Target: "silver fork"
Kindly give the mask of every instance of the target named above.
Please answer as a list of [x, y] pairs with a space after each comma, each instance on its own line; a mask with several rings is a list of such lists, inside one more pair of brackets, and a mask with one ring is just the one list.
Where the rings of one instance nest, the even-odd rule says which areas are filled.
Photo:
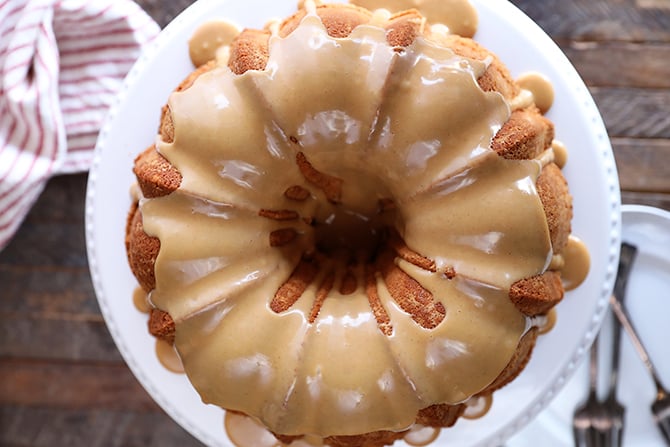
[[[576, 447], [609, 447], [622, 445], [625, 409], [616, 398], [616, 393], [620, 352], [620, 331], [621, 327], [617, 319], [613, 319], [611, 365], [608, 394], [604, 401], [598, 401], [597, 394], [598, 357], [597, 353], [600, 336], [593, 343], [590, 354], [590, 366], [589, 371], [590, 377], [589, 394], [585, 403], [576, 409], [573, 419], [573, 431]], [[614, 292], [620, 299], [624, 299], [628, 277], [636, 254], [636, 248], [623, 243], [621, 252]]]
[[589, 363], [589, 390], [587, 398], [585, 402], [575, 410], [573, 418], [573, 434], [576, 447], [591, 447], [596, 445], [596, 431], [594, 427], [595, 417], [601, 412], [601, 404], [598, 399], [597, 393], [598, 361], [598, 346], [599, 336], [593, 342], [590, 350]]
[[670, 447], [670, 392], [664, 388], [654, 366], [631, 321], [625, 308], [616, 296], [612, 296], [610, 300], [614, 313], [629, 335], [634, 347], [638, 353], [649, 372], [653, 380], [656, 387], [656, 398], [651, 407], [655, 422], [666, 440], [666, 444]]

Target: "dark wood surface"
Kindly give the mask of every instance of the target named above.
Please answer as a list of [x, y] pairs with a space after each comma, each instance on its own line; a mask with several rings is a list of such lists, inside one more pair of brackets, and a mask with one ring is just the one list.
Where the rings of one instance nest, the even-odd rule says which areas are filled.
[[[200, 444], [166, 416], [140, 386], [124, 363], [107, 330], [97, 304], [88, 271], [84, 233], [84, 206], [86, 174], [55, 177], [50, 181], [14, 239], [0, 255], [0, 446], [194, 446]], [[514, 0], [516, 4], [537, 22], [564, 50], [588, 85], [601, 111], [610, 135], [619, 171], [623, 202], [645, 204], [670, 210], [670, 0]], [[184, 0], [141, 0], [140, 4], [163, 26], [191, 2]]]

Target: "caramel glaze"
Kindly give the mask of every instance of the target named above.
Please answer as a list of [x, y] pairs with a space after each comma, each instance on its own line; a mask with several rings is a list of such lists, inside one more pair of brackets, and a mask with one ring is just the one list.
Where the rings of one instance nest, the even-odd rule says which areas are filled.
[[281, 442], [261, 424], [247, 416], [243, 414], [231, 411], [227, 411], [224, 417], [224, 422], [225, 430], [232, 443], [236, 446], [241, 447], [251, 446], [258, 447], [281, 447], [285, 445]]
[[350, 3], [372, 10], [383, 8], [387, 9], [392, 12], [397, 12], [415, 9], [421, 13], [430, 23], [439, 24], [446, 26], [450, 33], [465, 37], [473, 37], [476, 32], [478, 24], [478, 16], [476, 10], [469, 0], [350, 0]]
[[572, 290], [579, 286], [586, 278], [590, 267], [590, 255], [585, 243], [575, 236], [571, 235], [564, 251], [560, 256], [564, 258], [563, 262], [564, 266], [561, 270], [563, 283], [565, 290]]
[[148, 314], [151, 310], [152, 306], [148, 299], [146, 291], [140, 287], [136, 287], [133, 293], [133, 302], [134, 306], [139, 312]]
[[435, 440], [436, 440], [440, 433], [440, 429], [435, 427], [428, 427], [416, 425], [411, 428], [403, 438], [406, 444], [411, 446], [418, 447], [426, 446], [430, 444]]
[[179, 374], [184, 373], [184, 369], [180, 358], [173, 345], [162, 339], [156, 339], [155, 351], [158, 359], [162, 366], [171, 372]]
[[512, 284], [544, 273], [553, 257], [551, 232], [535, 185], [544, 167], [553, 165], [551, 151], [524, 159], [505, 159], [490, 148], [496, 134], [509, 120], [511, 98], [479, 88], [491, 60], [467, 59], [420, 36], [402, 51], [387, 42], [387, 30], [369, 23], [355, 27], [346, 38], [332, 38], [308, 1], [308, 9], [288, 36], [271, 35], [265, 70], [249, 70], [239, 75], [224, 67], [204, 71], [188, 88], [173, 94], [169, 100], [171, 138], [157, 140], [156, 148], [181, 175], [179, 188], [169, 195], [139, 200], [145, 233], [160, 240], [151, 303], [170, 314], [176, 325], [175, 344], [190, 380], [206, 402], [253, 416], [275, 432], [284, 434], [351, 435], [380, 430], [404, 431], [416, 421], [418, 411], [438, 403], [457, 404], [496, 384], [532, 324], [509, 298]]
[[199, 67], [217, 58], [217, 54], [222, 47], [229, 46], [240, 31], [235, 25], [227, 21], [221, 20], [213, 20], [205, 23], [198, 27], [189, 40], [189, 56], [194, 66]]
[[527, 91], [532, 95], [534, 103], [542, 113], [547, 112], [552, 106], [554, 99], [554, 91], [551, 83], [543, 74], [533, 72], [523, 74], [517, 78], [517, 82], [521, 88]]
[[466, 408], [462, 416], [467, 419], [475, 419], [479, 418], [483, 416], [488, 412], [492, 405], [493, 399], [492, 394], [486, 394], [486, 395], [474, 397], [466, 403]]
[[554, 154], [554, 162], [559, 168], [563, 168], [567, 162], [568, 155], [566, 146], [561, 142], [555, 139], [552, 143], [552, 150]]

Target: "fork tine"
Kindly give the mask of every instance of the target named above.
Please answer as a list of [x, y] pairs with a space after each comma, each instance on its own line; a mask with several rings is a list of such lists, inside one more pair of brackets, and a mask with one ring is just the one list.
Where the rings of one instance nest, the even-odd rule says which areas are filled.
[[573, 438], [575, 442], [575, 447], [586, 447], [586, 443], [585, 434], [584, 430], [576, 427], [573, 427]]
[[599, 447], [612, 447], [614, 446], [610, 443], [612, 442], [611, 435], [611, 430], [607, 429], [602, 430], [604, 431], [599, 432]]
[[599, 431], [598, 427], [596, 427], [594, 431], [593, 430], [591, 438], [592, 440], [592, 444], [590, 445], [597, 447], [607, 447], [605, 443], [604, 435], [603, 432]]
[[657, 425], [660, 429], [668, 445], [670, 445], [670, 407], [664, 409], [664, 412], [658, 412], [661, 414], [655, 414], [654, 417], [656, 420]]
[[620, 421], [615, 421], [613, 427], [608, 431], [607, 438], [608, 438], [607, 442], [608, 442], [607, 446], [614, 447], [622, 447], [622, 430], [621, 426]]
[[670, 419], [667, 419], [658, 424], [665, 438], [667, 443], [670, 445]]
[[592, 432], [592, 437], [591, 435], [592, 442], [591, 446], [596, 447], [609, 447], [605, 440], [606, 433], [601, 431], [596, 427], [597, 428], [593, 431]]
[[623, 446], [623, 430], [621, 430], [617, 432], [617, 437], [616, 442], [619, 447]]

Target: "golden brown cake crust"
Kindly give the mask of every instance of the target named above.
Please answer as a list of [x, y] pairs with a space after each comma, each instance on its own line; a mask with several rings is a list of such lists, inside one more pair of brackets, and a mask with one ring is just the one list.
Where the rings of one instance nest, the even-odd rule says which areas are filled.
[[150, 333], [157, 338], [165, 341], [170, 344], [174, 344], [175, 334], [175, 325], [173, 320], [167, 312], [155, 308], [150, 311], [150, 315], [148, 323]]
[[[319, 5], [316, 9], [316, 13], [322, 21], [329, 35], [336, 38], [343, 38], [348, 36], [355, 27], [369, 22], [371, 14], [368, 10], [351, 4], [325, 4]], [[297, 28], [301, 20], [306, 16], [306, 9], [301, 10], [284, 20], [280, 26], [279, 33], [280, 37], [285, 37]]]
[[487, 395], [503, 387], [515, 379], [525, 367], [529, 361], [539, 333], [539, 329], [533, 326], [521, 339], [517, 349], [513, 357], [505, 368], [495, 380], [484, 390], [479, 395]]
[[144, 291], [149, 292], [155, 288], [155, 277], [154, 266], [160, 247], [160, 242], [157, 238], [148, 236], [143, 229], [141, 212], [137, 206], [133, 205], [129, 218], [129, 222], [127, 228], [126, 242], [128, 259], [131, 270]]
[[269, 30], [244, 29], [235, 39], [232, 44], [228, 66], [235, 74], [242, 74], [248, 70], [262, 70], [266, 65], [269, 57], [268, 42], [271, 34]]
[[555, 254], [560, 254], [567, 244], [571, 231], [571, 222], [573, 214], [572, 205], [572, 199], [568, 189], [567, 181], [564, 177], [560, 168], [555, 163], [549, 163], [542, 171], [537, 181], [537, 190], [540, 198], [543, 204], [551, 237], [552, 246]]
[[529, 159], [537, 157], [546, 149], [550, 146], [554, 138], [554, 128], [552, 122], [540, 114], [537, 108], [533, 107], [529, 109], [517, 110], [513, 111], [509, 119], [494, 138], [491, 147], [501, 156], [507, 159]]
[[513, 79], [507, 67], [500, 61], [498, 57], [490, 52], [473, 40], [455, 35], [449, 35], [445, 37], [443, 42], [451, 48], [458, 55], [469, 58], [482, 61], [491, 58], [491, 63], [489, 67], [485, 72], [478, 80], [480, 87], [485, 91], [496, 91], [500, 93], [507, 99], [511, 99], [519, 94], [520, 89]]
[[422, 32], [425, 25], [425, 21], [419, 12], [415, 10], [409, 10], [392, 15], [385, 27], [387, 34], [387, 41], [392, 47], [401, 48], [409, 46]]
[[454, 425], [458, 419], [464, 412], [466, 408], [466, 404], [447, 405], [449, 404], [438, 404], [430, 406], [419, 411], [416, 422], [421, 425], [437, 427], [450, 427]]
[[379, 269], [390, 294], [402, 309], [410, 315], [422, 327], [428, 329], [434, 329], [445, 318], [446, 310], [441, 302], [434, 300], [432, 293], [422, 287], [420, 283], [413, 278], [396, 265], [395, 260], [396, 252], [388, 251], [381, 255], [378, 261]]
[[156, 151], [153, 144], [140, 154], [135, 160], [133, 171], [136, 176], [139, 186], [145, 198], [151, 198], [165, 196], [178, 189], [182, 181], [182, 177], [178, 170]]
[[517, 308], [526, 315], [533, 316], [544, 314], [560, 302], [564, 295], [564, 291], [559, 273], [552, 271], [548, 271], [540, 275], [523, 279], [514, 283], [510, 289], [510, 298]]

